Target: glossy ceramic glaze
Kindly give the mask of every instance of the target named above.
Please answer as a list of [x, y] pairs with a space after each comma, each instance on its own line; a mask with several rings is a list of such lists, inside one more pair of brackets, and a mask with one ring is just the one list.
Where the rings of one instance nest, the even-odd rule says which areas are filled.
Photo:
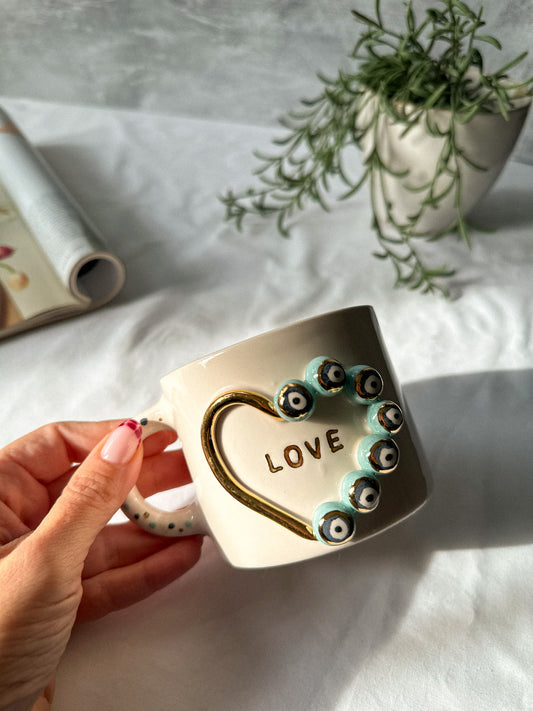
[[[354, 307], [313, 318], [239, 343], [180, 368], [161, 379], [163, 395], [159, 403], [142, 414], [147, 434], [162, 425], [177, 429], [196, 488], [197, 500], [187, 508], [170, 514], [153, 508], [134, 490], [124, 505], [128, 516], [147, 530], [160, 535], [184, 535], [204, 531], [213, 536], [231, 564], [241, 567], [258, 567], [278, 565], [318, 556], [362, 540], [402, 520], [422, 505], [428, 492], [408, 417], [393, 437], [368, 410], [380, 402], [402, 408], [401, 397], [382, 342], [373, 310], [369, 307]], [[313, 405], [306, 417], [284, 417], [278, 407], [280, 393], [287, 383], [302, 383], [311, 393]], [[320, 360], [335, 360], [346, 373], [346, 383], [340, 388], [330, 382], [342, 376], [338, 369], [318, 381]], [[367, 401], [355, 392], [356, 378], [364, 366], [371, 392]], [[385, 449], [396, 448], [393, 466], [376, 466]], [[376, 479], [379, 504], [374, 505], [369, 487]], [[347, 475], [355, 473], [352, 490], [346, 483]], [[383, 385], [377, 388], [374, 373], [378, 373]]]
[[[396, 230], [387, 217], [387, 211], [390, 210], [396, 224], [408, 225], [410, 216], [417, 214], [428, 195], [428, 190], [423, 188], [434, 176], [437, 162], [441, 159], [445, 138], [430, 135], [426, 129], [426, 120], [440, 131], [449, 131], [451, 112], [444, 110], [431, 110], [420, 117], [413, 127], [406, 133], [405, 124], [395, 121], [384, 112], [378, 117], [376, 130], [367, 132], [360, 141], [364, 160], [377, 148], [384, 163], [396, 174], [385, 171], [372, 174], [375, 215], [381, 229], [386, 235], [395, 236]], [[519, 136], [529, 111], [531, 100], [529, 96], [515, 99], [507, 119], [496, 109], [492, 112], [480, 112], [468, 123], [455, 122], [456, 141], [467, 160], [460, 160], [461, 186], [461, 211], [465, 216], [487, 192], [498, 178]], [[435, 194], [445, 194], [436, 208], [427, 204], [414, 230], [419, 234], [437, 234], [448, 228], [457, 221], [456, 189], [448, 190], [451, 178], [445, 173], [436, 181]], [[360, 127], [370, 124], [378, 109], [377, 97], [371, 96], [366, 102], [358, 120]]]

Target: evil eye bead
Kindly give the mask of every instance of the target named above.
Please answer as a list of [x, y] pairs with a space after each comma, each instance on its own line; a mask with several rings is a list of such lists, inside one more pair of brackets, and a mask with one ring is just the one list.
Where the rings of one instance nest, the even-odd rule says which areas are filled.
[[355, 521], [350, 509], [340, 502], [327, 502], [319, 506], [315, 511], [313, 519], [313, 527], [316, 538], [322, 542], [329, 545], [341, 545], [351, 540], [355, 532]]
[[403, 414], [399, 406], [395, 403], [391, 401], [379, 401], [369, 405], [367, 413], [367, 421], [372, 431], [377, 434], [386, 435], [391, 434], [393, 435], [398, 433], [402, 427], [404, 422]]
[[307, 384], [298, 380], [292, 380], [284, 383], [277, 391], [274, 402], [275, 408], [279, 416], [288, 421], [299, 421], [307, 419], [314, 412], [315, 402], [314, 396]]
[[370, 467], [378, 474], [387, 474], [393, 471], [397, 467], [399, 460], [399, 449], [395, 441], [389, 438], [383, 438], [378, 435], [369, 435], [361, 441], [358, 449], [357, 456], [359, 463], [363, 469]]
[[307, 366], [305, 376], [306, 381], [319, 395], [331, 396], [337, 394], [343, 390], [346, 380], [346, 374], [343, 366], [335, 359], [323, 357], [319, 357], [312, 360]]
[[368, 513], [376, 509], [379, 503], [381, 490], [380, 484], [377, 478], [370, 473], [359, 470], [352, 472], [346, 476], [342, 483], [341, 488], [343, 501], [350, 505], [360, 513]]
[[383, 381], [381, 376], [377, 370], [368, 366], [356, 366], [347, 370], [347, 381], [345, 391], [356, 403], [363, 404], [368, 404], [379, 397], [383, 389]]

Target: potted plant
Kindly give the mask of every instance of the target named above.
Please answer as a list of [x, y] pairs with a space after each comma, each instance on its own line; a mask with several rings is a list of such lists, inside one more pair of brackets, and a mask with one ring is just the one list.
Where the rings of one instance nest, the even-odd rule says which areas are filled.
[[[286, 237], [290, 218], [310, 201], [329, 209], [326, 199], [334, 181], [345, 186], [339, 198], [346, 199], [354, 195], [365, 182], [369, 184], [374, 227], [380, 248], [374, 256], [392, 262], [398, 286], [448, 294], [443, 279], [454, 271], [424, 264], [416, 240], [435, 240], [453, 230], [469, 245], [466, 214], [495, 181], [516, 141], [528, 111], [533, 78], [513, 84], [506, 74], [525, 58], [526, 51], [495, 72], [486, 73], [481, 48], [485, 42], [501, 50], [498, 39], [483, 33], [482, 7], [475, 13], [463, 0], [438, 0], [438, 6], [427, 9], [421, 22], [416, 19], [412, 0], [406, 4], [404, 29], [400, 32], [386, 27], [381, 14], [380, 0], [376, 0], [374, 19], [352, 10], [353, 17], [364, 28], [351, 56], [358, 61], [354, 72], [340, 71], [334, 80], [318, 75], [324, 87], [317, 98], [302, 101], [299, 110], [289, 112], [281, 121], [287, 135], [273, 141], [277, 148], [275, 155], [256, 154], [262, 163], [257, 171], [261, 185], [236, 194], [231, 189], [221, 198], [226, 207], [226, 218], [235, 221], [240, 230], [245, 215], [276, 216], [279, 231]], [[363, 174], [354, 179], [346, 157], [348, 147], [355, 145], [361, 152]]]

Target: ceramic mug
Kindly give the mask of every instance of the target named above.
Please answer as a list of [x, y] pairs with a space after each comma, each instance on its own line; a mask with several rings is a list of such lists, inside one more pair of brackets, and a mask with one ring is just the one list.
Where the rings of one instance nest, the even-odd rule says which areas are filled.
[[406, 415], [372, 307], [358, 306], [322, 315], [251, 338], [184, 366], [162, 378], [162, 399], [139, 416], [146, 438], [159, 428], [172, 426], [179, 434], [196, 493], [195, 501], [173, 513], [153, 507], [134, 487], [122, 507], [126, 516], [149, 532], [170, 537], [204, 533], [213, 537], [231, 564], [238, 567], [267, 567], [308, 559], [359, 542], [401, 521], [420, 507], [427, 497], [427, 484], [415, 445], [413, 428]]

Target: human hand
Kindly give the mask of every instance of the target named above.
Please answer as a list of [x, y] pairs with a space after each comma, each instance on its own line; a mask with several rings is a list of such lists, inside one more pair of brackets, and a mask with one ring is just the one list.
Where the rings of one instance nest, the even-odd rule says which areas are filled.
[[17, 440], [0, 451], [0, 708], [28, 710], [42, 691], [33, 709], [49, 709], [56, 667], [68, 641], [74, 621], [93, 619], [141, 600], [176, 579], [196, 563], [200, 555], [202, 538], [195, 536], [173, 539], [151, 536], [130, 523], [105, 526], [135, 484], [144, 496], [188, 482], [190, 478], [181, 450], [163, 451], [176, 437], [172, 430], [163, 430], [140, 442], [140, 425], [131, 420], [117, 427], [118, 422], [84, 423], [59, 423], [45, 426]]

